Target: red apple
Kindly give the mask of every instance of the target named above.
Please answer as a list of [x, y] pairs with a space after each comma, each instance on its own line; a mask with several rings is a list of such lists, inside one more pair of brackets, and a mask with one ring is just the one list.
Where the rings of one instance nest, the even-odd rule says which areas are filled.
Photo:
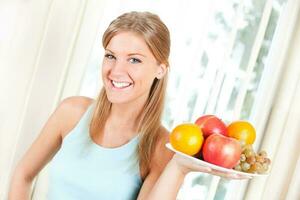
[[242, 149], [240, 143], [236, 139], [228, 137], [218, 134], [213, 134], [206, 138], [206, 139], [202, 148], [203, 152], [203, 156], [204, 160], [210, 163], [223, 167], [231, 169], [232, 168], [236, 166], [240, 158], [242, 151]]
[[222, 134], [223, 135], [228, 136], [227, 132], [227, 128], [225, 123], [220, 119], [217, 117], [213, 115], [205, 115], [198, 118], [195, 123], [200, 127], [202, 131], [205, 138], [214, 133]]

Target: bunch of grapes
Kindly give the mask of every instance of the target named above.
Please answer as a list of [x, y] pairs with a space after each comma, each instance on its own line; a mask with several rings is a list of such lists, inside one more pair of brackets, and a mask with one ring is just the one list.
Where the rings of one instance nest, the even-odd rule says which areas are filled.
[[233, 168], [236, 170], [249, 173], [255, 173], [262, 174], [267, 172], [269, 168], [271, 161], [267, 156], [267, 155], [266, 151], [260, 151], [259, 153], [255, 153], [255, 152], [253, 149], [252, 145], [248, 144], [248, 145], [243, 146], [243, 150], [241, 155], [240, 158], [239, 163]]

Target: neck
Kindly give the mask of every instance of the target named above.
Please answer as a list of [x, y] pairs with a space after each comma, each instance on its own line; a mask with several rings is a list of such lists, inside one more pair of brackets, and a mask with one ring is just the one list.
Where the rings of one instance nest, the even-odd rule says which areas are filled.
[[136, 134], [138, 130], [138, 126], [140, 118], [140, 114], [144, 106], [146, 100], [142, 101], [135, 101], [134, 104], [129, 104], [131, 105], [125, 104], [112, 104], [111, 111], [106, 123], [106, 128], [117, 132], [121, 132], [129, 134]]
[[118, 130], [127, 130], [136, 131], [137, 127], [137, 123], [135, 122], [138, 122], [139, 114], [142, 108], [136, 109], [138, 108], [133, 108], [125, 107], [117, 105], [112, 105], [111, 112], [108, 118], [107, 123], [111, 125], [110, 126], [115, 128]]

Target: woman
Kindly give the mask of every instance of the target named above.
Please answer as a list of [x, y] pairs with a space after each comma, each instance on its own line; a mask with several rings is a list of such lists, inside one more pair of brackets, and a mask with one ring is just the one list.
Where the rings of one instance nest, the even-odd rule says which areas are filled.
[[97, 100], [84, 97], [71, 97], [62, 101], [45, 125], [39, 136], [17, 166], [12, 181], [9, 196], [10, 200], [28, 199], [30, 187], [33, 179], [46, 164], [51, 160], [50, 166], [49, 199], [90, 199], [105, 199], [109, 200], [128, 199], [155, 199], [174, 200], [186, 174], [191, 171], [211, 172], [211, 169], [189, 164], [166, 149], [165, 145], [168, 141], [168, 131], [161, 125], [161, 117], [163, 109], [169, 64], [168, 59], [170, 51], [170, 38], [168, 29], [158, 16], [148, 12], [130, 12], [120, 16], [111, 23], [104, 34], [102, 42], [105, 50], [105, 54], [102, 65], [102, 73], [103, 87]]

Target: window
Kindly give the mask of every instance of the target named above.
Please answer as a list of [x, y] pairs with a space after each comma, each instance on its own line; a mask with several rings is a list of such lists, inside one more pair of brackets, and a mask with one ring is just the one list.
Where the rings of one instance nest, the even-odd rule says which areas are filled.
[[[103, 53], [101, 42], [101, 36], [110, 21], [122, 13], [134, 10], [147, 10], [158, 14], [170, 29], [172, 46], [170, 60], [171, 66], [166, 105], [164, 113], [163, 124], [170, 130], [179, 123], [186, 122], [192, 122], [198, 117], [204, 114], [214, 114], [220, 117], [226, 122], [241, 119], [250, 120], [255, 126], [256, 122], [253, 113], [258, 111], [257, 104], [264, 103], [259, 93], [265, 92], [261, 86], [266, 81], [262, 77], [271, 69], [277, 67], [267, 65], [268, 56], [272, 48], [273, 37], [276, 33], [278, 20], [285, 5], [286, 0], [276, 0], [272, 1], [262, 0], [225, 0], [219, 1], [215, 0], [209, 1], [174, 1], [170, 3], [166, 1], [133, 0], [129, 2], [119, 1], [119, 3], [107, 1], [104, 17], [99, 26], [99, 36], [95, 42], [95, 44], [81, 90], [81, 95], [85, 95], [95, 97], [100, 88], [100, 70]], [[236, 181], [230, 181], [205, 174], [195, 173], [190, 173], [186, 178], [177, 199], [242, 199], [246, 183], [242, 184]], [[262, 133], [258, 131], [259, 139]], [[255, 142], [258, 147], [259, 141]]]

